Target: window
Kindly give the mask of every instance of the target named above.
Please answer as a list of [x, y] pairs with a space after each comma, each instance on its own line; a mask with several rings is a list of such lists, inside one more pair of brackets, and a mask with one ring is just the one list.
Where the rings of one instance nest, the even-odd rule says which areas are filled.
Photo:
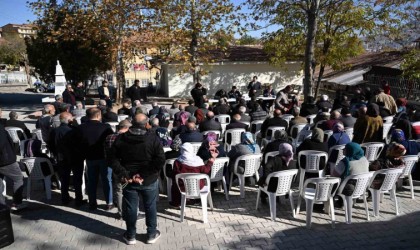
[[141, 79], [141, 87], [148, 87], [148, 79]]

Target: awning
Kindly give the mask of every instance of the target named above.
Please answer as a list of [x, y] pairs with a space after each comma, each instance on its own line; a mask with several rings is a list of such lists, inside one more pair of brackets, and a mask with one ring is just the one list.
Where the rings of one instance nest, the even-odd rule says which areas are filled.
[[366, 68], [366, 69], [350, 71], [351, 72], [345, 73], [340, 75], [327, 78], [322, 79], [323, 82], [333, 83], [341, 85], [352, 86], [359, 84], [363, 82], [363, 74], [369, 71], [369, 68]]

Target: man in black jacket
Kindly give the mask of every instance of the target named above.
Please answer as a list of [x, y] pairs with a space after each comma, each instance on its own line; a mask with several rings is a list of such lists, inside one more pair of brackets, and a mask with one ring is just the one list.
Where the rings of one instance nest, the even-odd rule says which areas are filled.
[[68, 205], [71, 200], [69, 194], [69, 189], [70, 173], [73, 172], [73, 187], [74, 185], [76, 199], [74, 204], [78, 207], [84, 204], [82, 191], [83, 175], [83, 158], [82, 160], [80, 149], [78, 146], [78, 136], [75, 134], [76, 130], [69, 125], [73, 119], [72, 115], [68, 112], [64, 112], [60, 114], [60, 126], [52, 130], [49, 138], [50, 140], [49, 144], [51, 152], [53, 153], [56, 158], [59, 167], [61, 186], [62, 205]]
[[6, 121], [6, 126], [4, 127], [16, 127], [21, 128], [24, 132], [27, 138], [31, 138], [31, 134], [29, 130], [23, 121], [18, 120], [19, 117], [18, 116], [17, 112], [13, 111], [12, 110], [9, 114], [9, 117], [10, 119]]
[[199, 132], [198, 132], [196, 128], [196, 124], [193, 122], [188, 122], [187, 125], [187, 129], [186, 131], [181, 133], [180, 136], [179, 136], [182, 142], [182, 143], [191, 142], [202, 142], [203, 140], [203, 135]]
[[209, 111], [206, 115], [206, 117], [207, 119], [201, 123], [199, 127], [201, 133], [202, 132], [212, 130], [218, 130], [221, 132], [222, 132], [222, 128], [221, 124], [217, 121], [216, 121], [214, 117], [214, 113], [211, 111]]
[[127, 92], [127, 96], [131, 99], [132, 105], [135, 106], [134, 101], [137, 100], [141, 100], [142, 98], [142, 91], [140, 86], [140, 82], [139, 80], [135, 80], [133, 85], [129, 88], [128, 88]]
[[[201, 83], [196, 83], [195, 86], [190, 92], [191, 95], [197, 108], [201, 108], [203, 104], [205, 101], [205, 95], [207, 95], [207, 89], [203, 87]], [[192, 114], [194, 114], [193, 112]]]
[[165, 155], [159, 139], [156, 135], [150, 133], [146, 131], [147, 117], [143, 114], [136, 114], [129, 131], [117, 137], [110, 151], [109, 155], [114, 173], [120, 181], [126, 185], [123, 191], [123, 205], [127, 230], [122, 237], [128, 245], [132, 245], [136, 244], [136, 224], [139, 201], [139, 195], [142, 199], [146, 213], [147, 239], [147, 243], [151, 244], [156, 242], [161, 233], [157, 229], [157, 210], [156, 205], [158, 194], [158, 181], [159, 173], [165, 161]]
[[3, 195], [3, 190], [7, 187], [4, 187], [3, 182], [3, 178], [8, 177], [13, 183], [13, 203], [11, 206], [11, 210], [16, 211], [21, 209], [27, 206], [27, 204], [22, 202], [23, 182], [23, 175], [18, 163], [16, 161], [16, 155], [14, 151], [13, 145], [14, 145], [12, 140], [5, 129], [1, 124], [0, 127], [0, 204], [6, 205], [4, 196]]
[[74, 93], [76, 101], [76, 102], [79, 101], [82, 103], [83, 107], [84, 110], [85, 108], [85, 91], [84, 86], [82, 82], [78, 82], [76, 88], [74, 89]]
[[198, 108], [199, 107], [195, 105], [195, 101], [193, 100], [189, 100], [188, 104], [190, 105], [185, 107], [185, 111], [189, 112], [192, 116], [196, 113], [195, 112]]
[[88, 187], [89, 207], [92, 211], [97, 209], [96, 193], [97, 187], [98, 176], [100, 173], [103, 186], [103, 189], [107, 205], [107, 210], [111, 210], [113, 207], [113, 200], [111, 188], [112, 186], [112, 169], [107, 166], [105, 159], [103, 144], [107, 136], [114, 133], [108, 124], [101, 123], [102, 118], [101, 111], [97, 108], [89, 108], [86, 113], [89, 120], [77, 127], [80, 139], [75, 141], [80, 141], [79, 147], [83, 155], [86, 160], [88, 180]]
[[112, 104], [115, 92], [115, 91], [114, 87], [109, 85], [108, 81], [104, 80], [103, 82], [102, 80], [102, 86], [98, 87], [98, 91], [99, 97], [101, 100], [105, 100], [108, 107], [112, 108]]
[[244, 130], [248, 131], [249, 127], [248, 125], [242, 122], [241, 121], [241, 116], [240, 114], [236, 114], [232, 116], [232, 120], [231, 123], [226, 126], [226, 130], [233, 129], [246, 129]]
[[[261, 127], [261, 134], [262, 138], [266, 138], [267, 129], [272, 126], [284, 127], [287, 132], [288, 124], [289, 123], [285, 120], [281, 118], [281, 116], [282, 114], [280, 109], [275, 109], [273, 115], [275, 116], [272, 118], [266, 119], [263, 123]], [[270, 137], [274, 135], [267, 135], [271, 138], [267, 138], [270, 139], [272, 138]]]

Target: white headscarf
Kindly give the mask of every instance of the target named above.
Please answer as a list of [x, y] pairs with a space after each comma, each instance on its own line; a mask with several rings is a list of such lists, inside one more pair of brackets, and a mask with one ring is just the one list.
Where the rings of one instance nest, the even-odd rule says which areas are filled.
[[177, 159], [179, 162], [185, 165], [192, 167], [196, 167], [203, 166], [204, 164], [203, 160], [198, 156], [195, 155], [193, 147], [191, 143], [183, 143], [181, 147], [181, 154]]
[[322, 95], [321, 97], [323, 101], [328, 101], [329, 98], [328, 95]]

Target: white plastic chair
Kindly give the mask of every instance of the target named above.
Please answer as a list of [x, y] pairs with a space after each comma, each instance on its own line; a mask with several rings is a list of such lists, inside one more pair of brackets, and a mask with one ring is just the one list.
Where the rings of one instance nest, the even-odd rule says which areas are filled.
[[118, 121], [120, 122], [128, 118], [130, 116], [126, 115], [118, 115]]
[[383, 123], [383, 137], [382, 137], [384, 140], [387, 139], [388, 134], [390, 131], [393, 124], [391, 123]]
[[314, 115], [310, 115], [306, 116], [307, 122], [308, 120], [308, 124], [312, 125], [314, 120], [316, 116], [316, 114], [312, 114]]
[[[367, 219], [368, 221], [370, 220], [369, 213], [369, 209], [368, 204], [366, 198], [366, 192], [369, 184], [374, 172], [367, 173], [351, 175], [345, 178], [341, 183], [340, 187], [337, 192], [337, 193], [343, 200], [344, 205], [345, 209], [345, 218], [347, 224], [351, 224], [352, 219], [352, 215], [353, 199], [363, 197]], [[351, 196], [347, 196], [342, 193], [349, 180], [354, 180], [356, 181], [355, 185], [354, 190]]]
[[271, 126], [267, 128], [266, 134], [266, 138], [271, 140], [272, 136], [273, 138], [274, 136], [275, 131], [285, 130], [287, 128], [280, 126]]
[[269, 152], [265, 153], [264, 162], [264, 164], [268, 164], [267, 163], [269, 159], [269, 158], [277, 156], [279, 153], [279, 151], [275, 151], [273, 152]]
[[34, 129], [32, 132], [34, 136], [34, 138], [40, 140], [42, 142], [41, 149], [43, 153], [46, 153], [47, 151], [47, 146], [45, 141], [43, 140], [42, 135], [42, 130], [40, 129]]
[[[373, 177], [372, 175], [371, 181], [369, 187], [370, 192], [371, 190], [373, 206], [374, 217], [379, 216], [379, 212], [380, 198], [381, 194], [388, 193], [390, 192], [390, 196], [391, 200], [394, 200], [395, 205], [396, 215], [400, 214], [399, 213], [398, 208], [398, 203], [395, 190], [396, 183], [398, 179], [402, 173], [404, 169], [402, 168], [396, 168], [392, 169], [384, 169], [375, 171]], [[371, 185], [378, 174], [384, 174], [385, 176], [381, 186], [377, 189], [372, 188]]]
[[[230, 130], [226, 130], [225, 135], [225, 144], [224, 142], [225, 151], [228, 152], [231, 150], [232, 146], [236, 145], [241, 143], [241, 136], [245, 131], [245, 129], [228, 129]], [[230, 135], [230, 142], [228, 142], [228, 135]]]
[[394, 117], [395, 116], [388, 116], [383, 118], [383, 123], [385, 123], [383, 124], [388, 123], [392, 124]]
[[163, 149], [165, 153], [171, 151], [172, 149], [170, 147], [166, 146], [164, 147], [163, 148]]
[[174, 161], [175, 163], [176, 158], [172, 158], [174, 159], [167, 159], [165, 162], [163, 169], [165, 178], [166, 178], [166, 189], [167, 193], [168, 201], [172, 201], [171, 190], [172, 184], [172, 180], [171, 176], [168, 176], [166, 170], [167, 165], [170, 165], [172, 168], [173, 170]]
[[[331, 177], [327, 178], [323, 177], [324, 178], [310, 178], [305, 181], [303, 187], [300, 191], [300, 196], [298, 200], [296, 215], [298, 215], [300, 211], [301, 198], [305, 199], [306, 203], [306, 222], [307, 228], [311, 228], [311, 221], [314, 203], [322, 202], [324, 204], [328, 202], [331, 216], [332, 226], [334, 229], [335, 225], [335, 212], [334, 208], [333, 199], [334, 195], [337, 190], [333, 191], [333, 188], [335, 184], [338, 186], [340, 182], [340, 178]], [[308, 184], [314, 184], [316, 188], [308, 188]]]
[[[279, 171], [271, 173], [267, 176], [264, 187], [259, 187], [256, 204], [256, 210], [258, 209], [258, 205], [260, 200], [261, 191], [267, 194], [269, 198], [270, 212], [271, 218], [274, 222], [276, 218], [276, 196], [285, 196], [287, 193], [289, 196], [290, 204], [292, 212], [293, 217], [295, 217], [295, 213], [293, 199], [293, 193], [291, 189], [291, 186], [293, 179], [297, 174], [298, 170], [296, 169], [291, 169], [289, 170]], [[277, 188], [275, 192], [269, 192], [267, 189], [270, 182], [271, 178], [278, 178]]]
[[76, 120], [79, 125], [81, 124], [81, 118], [83, 117], [75, 117]]
[[[205, 174], [189, 173], [184, 173], [182, 174], [177, 174], [175, 178], [178, 187], [181, 193], [181, 211], [180, 222], [183, 222], [186, 203], [187, 198], [201, 198], [203, 217], [203, 222], [206, 223], [208, 222], [207, 209], [207, 198], [210, 205], [211, 210], [213, 210], [213, 204], [211, 196], [210, 187], [210, 180], [209, 176]], [[202, 179], [206, 179], [206, 185], [200, 190], [200, 183]], [[180, 178], [184, 184], [185, 191], [182, 191], [179, 185]]]
[[314, 128], [320, 128], [321, 125], [327, 121], [325, 120], [320, 120], [322, 121], [319, 121], [315, 124]]
[[345, 156], [343, 151], [345, 147], [345, 145], [336, 145], [332, 146], [329, 150], [328, 156], [330, 160], [331, 157], [331, 154], [336, 151], [338, 153], [337, 155], [337, 159], [335, 163], [333, 164], [337, 165]]
[[292, 119], [294, 119], [294, 116], [290, 114], [285, 114], [280, 117], [285, 120], [289, 124]]
[[21, 140], [19, 137], [19, 133], [23, 136], [24, 140], [26, 140], [28, 139], [26, 135], [23, 130], [23, 129], [16, 127], [5, 127], [5, 129], [8, 133], [9, 135], [12, 139], [14, 143], [18, 143], [19, 144]]
[[251, 133], [255, 134], [262, 129], [261, 128], [261, 127], [264, 121], [260, 120], [256, 121], [252, 121], [250, 125], [250, 131]]
[[[51, 200], [51, 177], [54, 173], [54, 171], [53, 167], [51, 163], [48, 159], [44, 158], [36, 157], [31, 157], [29, 158], [25, 158], [21, 159], [21, 161], [25, 166], [26, 170], [28, 174], [27, 189], [27, 199], [30, 200], [31, 188], [31, 182], [34, 181], [39, 180], [43, 180], [44, 182], [46, 193], [47, 200]], [[47, 163], [49, 167], [50, 173], [50, 175], [46, 176], [42, 173], [41, 167], [41, 163], [43, 163], [43, 162]]]
[[221, 136], [221, 132], [218, 130], [210, 130], [202, 132], [203, 136], [203, 139], [208, 133], [212, 132], [216, 134], [217, 134], [218, 141], [219, 139], [220, 141], [222, 137]]
[[402, 178], [408, 177], [409, 183], [410, 184], [411, 198], [414, 199], [414, 189], [413, 185], [412, 174], [411, 173], [413, 168], [418, 161], [419, 160], [419, 156], [417, 155], [407, 155], [402, 157], [403, 162], [405, 163], [405, 167], [401, 176], [399, 177]]
[[348, 127], [346, 127], [344, 131], [345, 131], [345, 133], [349, 136], [350, 140], [352, 140], [354, 135], [353, 134], [354, 132], [354, 128]]
[[2, 192], [2, 195], [5, 196], [6, 196], [6, 193], [7, 185], [4, 177], [2, 183], [3, 181], [3, 188], [4, 188]]
[[[307, 124], [296, 124], [291, 127], [290, 133], [292, 140], [292, 145], [294, 149], [294, 150], [302, 143], [306, 136], [311, 134], [310, 130], [310, 126]], [[292, 136], [295, 135], [297, 136]]]
[[324, 142], [328, 142], [329, 138], [333, 135], [333, 131], [331, 130], [325, 130], [324, 133]]
[[193, 153], [196, 154], [197, 154], [198, 151], [201, 146], [202, 143], [200, 142], [190, 142], [190, 143], [193, 147]]
[[[258, 169], [259, 169], [261, 164], [262, 154], [249, 154], [238, 157], [235, 162], [233, 172], [230, 177], [230, 184], [229, 191], [231, 190], [232, 186], [233, 178], [233, 174], [237, 175], [238, 179], [239, 179], [240, 191], [240, 196], [241, 198], [245, 198], [245, 192], [244, 188], [245, 184], [245, 177], [251, 177], [255, 175], [257, 181], [259, 180], [259, 176]], [[238, 166], [240, 161], [244, 161], [245, 162], [244, 169], [244, 173], [238, 173]]]
[[385, 145], [384, 143], [378, 142], [370, 142], [368, 143], [362, 143], [360, 146], [364, 149], [365, 153], [365, 156], [369, 162], [375, 161], [378, 158], [382, 151]]
[[[311, 173], [317, 173], [319, 177], [325, 176], [324, 175], [324, 170], [320, 170], [319, 167], [321, 158], [324, 157], [325, 159], [325, 164], [327, 164], [328, 160], [328, 154], [325, 152], [313, 150], [304, 150], [298, 153], [298, 163], [300, 172], [299, 185], [299, 190], [302, 190], [303, 187], [305, 174], [306, 172]], [[302, 156], [306, 156], [305, 166], [305, 170], [301, 167], [303, 162], [301, 160]]]
[[228, 124], [230, 123], [230, 119], [231, 119], [229, 115], [216, 115], [215, 118], [215, 120], [222, 124]]
[[222, 157], [220, 158], [216, 158], [212, 166], [211, 171], [210, 178], [210, 182], [217, 182], [221, 181], [223, 185], [223, 187], [225, 194], [225, 199], [228, 200], [229, 200], [228, 192], [227, 188], [226, 181], [224, 174], [223, 174], [225, 166], [227, 167], [227, 166], [229, 162], [229, 158], [227, 157]]
[[120, 124], [117, 122], [107, 122], [107, 124], [109, 124], [114, 132], [118, 131], [117, 130], [117, 126]]

